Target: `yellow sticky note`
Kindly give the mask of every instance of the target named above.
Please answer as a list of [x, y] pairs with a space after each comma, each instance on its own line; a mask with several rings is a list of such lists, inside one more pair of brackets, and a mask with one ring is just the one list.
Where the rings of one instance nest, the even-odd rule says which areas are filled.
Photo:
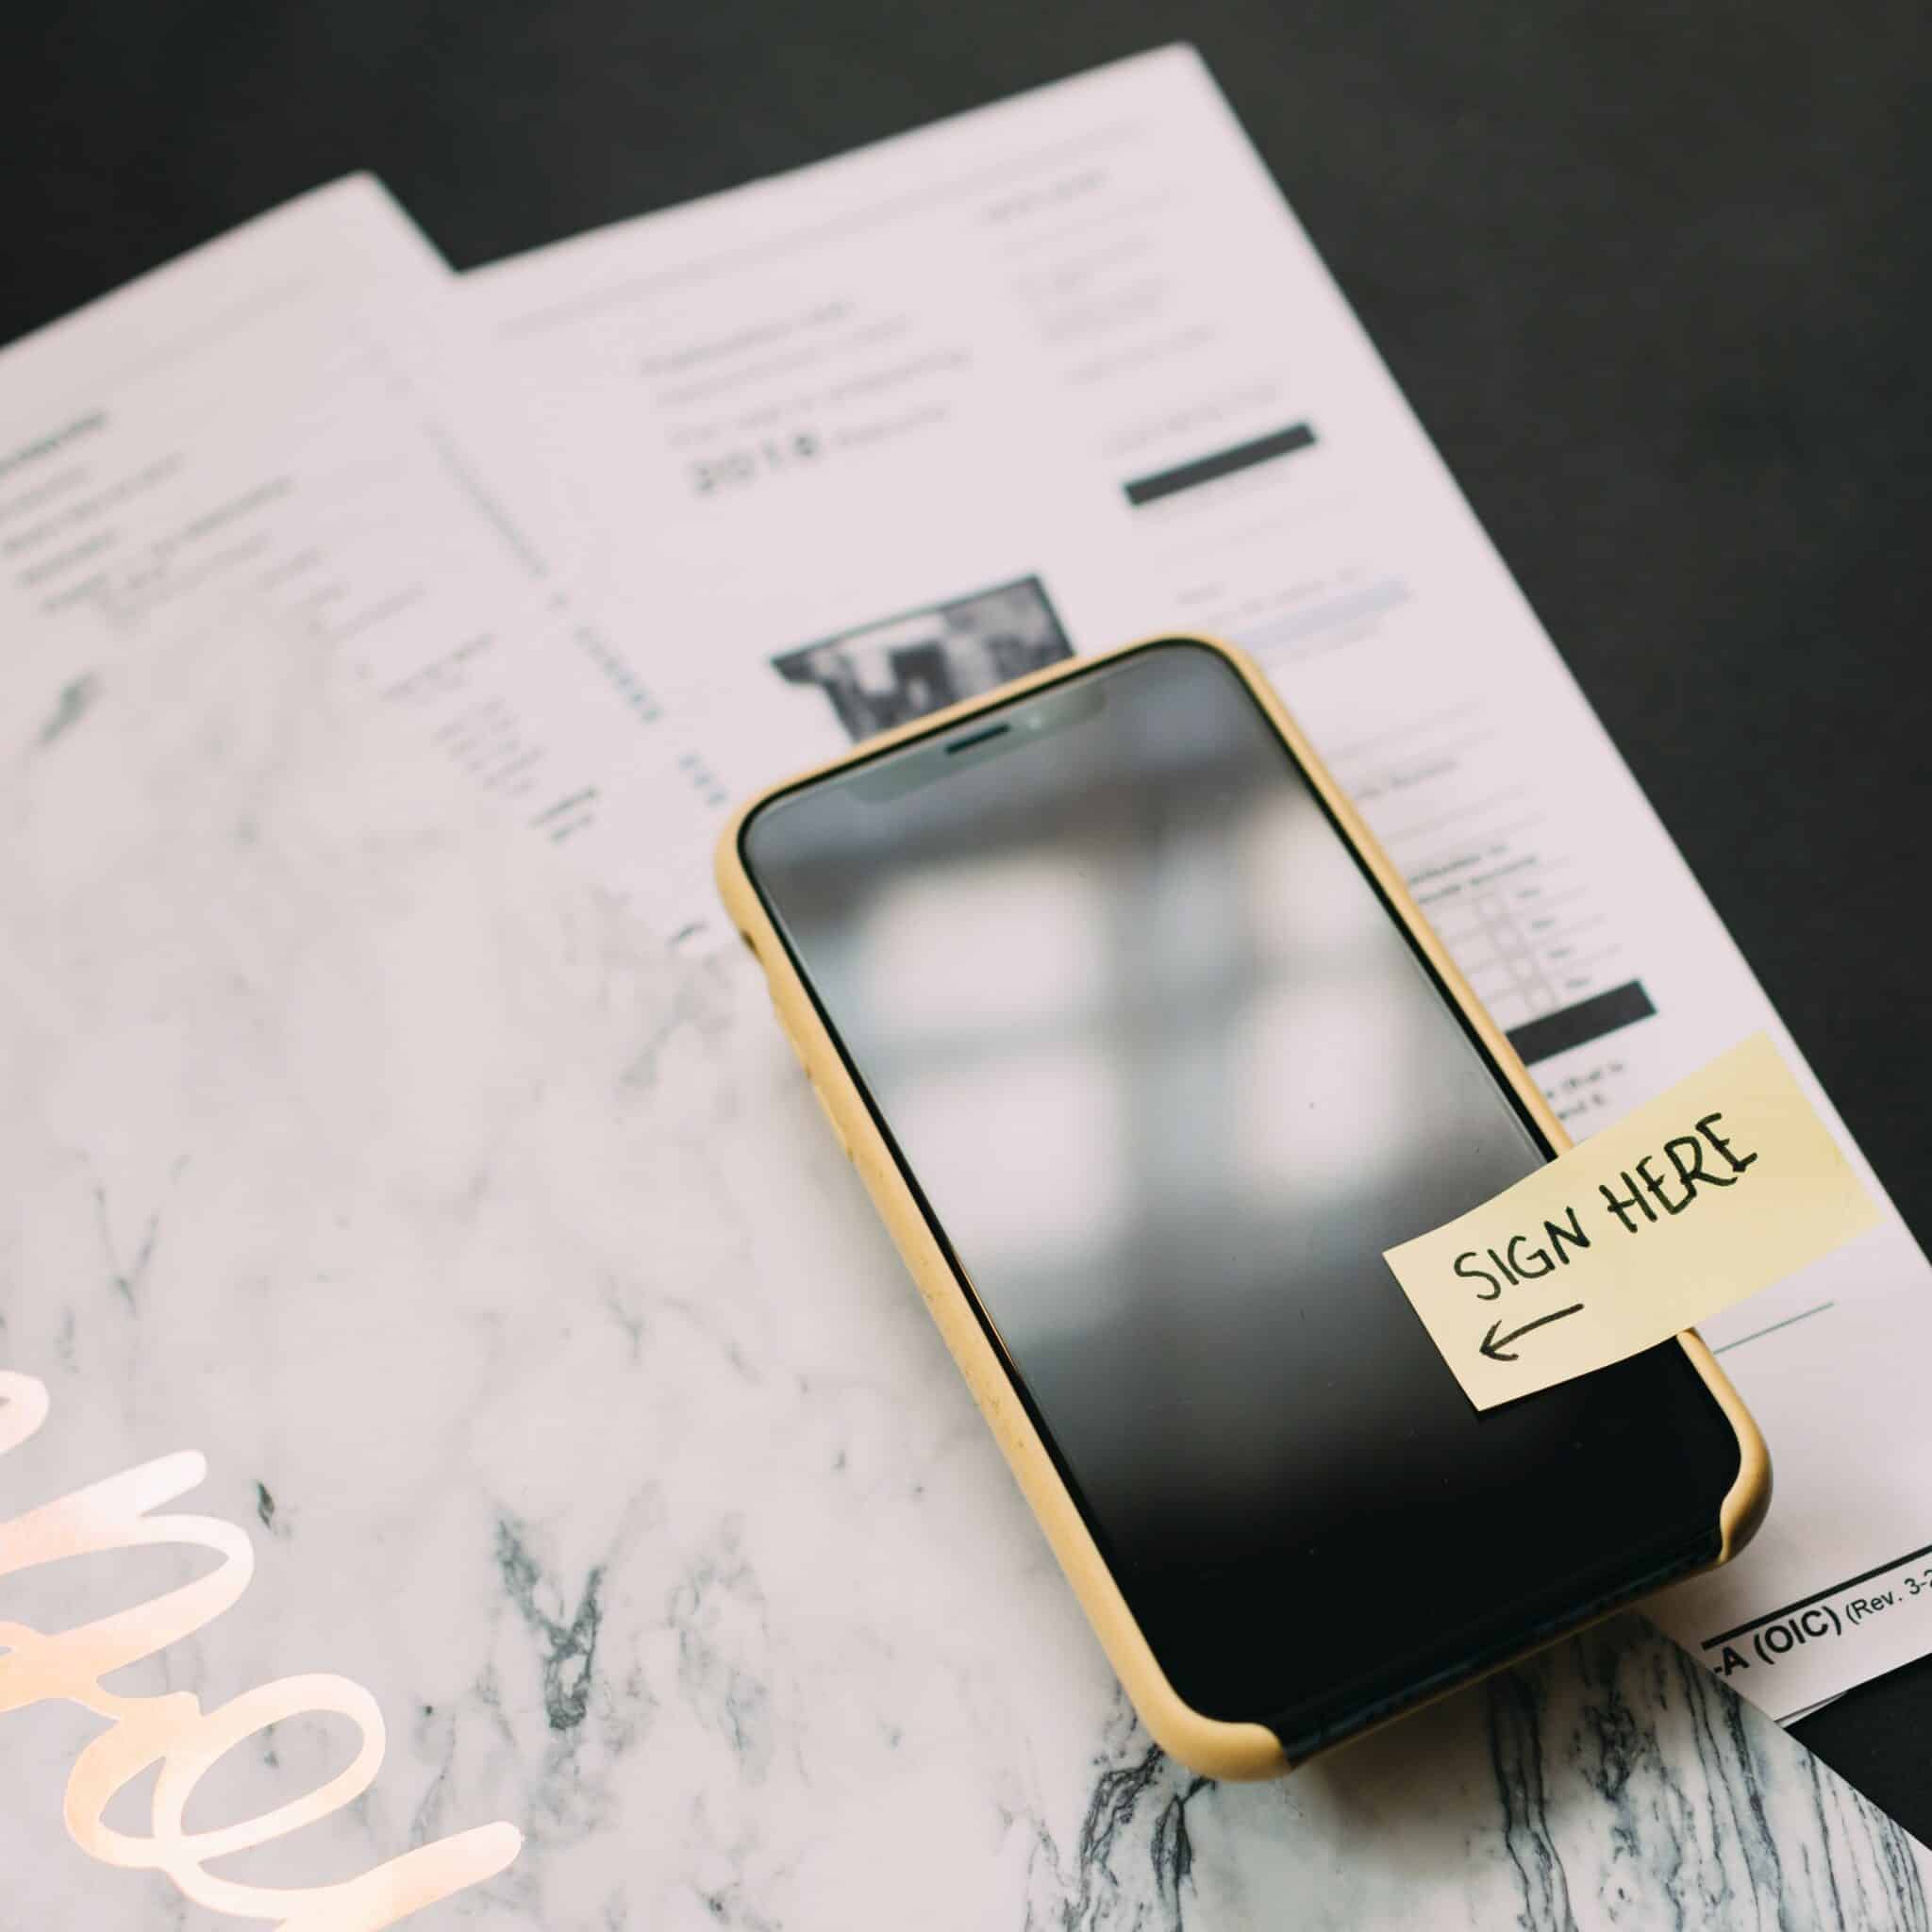
[[1462, 1388], [1478, 1409], [1491, 1407], [1635, 1355], [1790, 1274], [1877, 1224], [1881, 1213], [1766, 1034], [1760, 1032], [1610, 1127], [1441, 1228], [1388, 1251], [1384, 1257]]

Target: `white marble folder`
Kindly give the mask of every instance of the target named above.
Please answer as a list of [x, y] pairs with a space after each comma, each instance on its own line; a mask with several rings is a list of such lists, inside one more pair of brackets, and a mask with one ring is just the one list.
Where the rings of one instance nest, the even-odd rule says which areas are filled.
[[[1685, 1926], [1925, 1925], [1923, 1871], [1905, 1835], [1638, 1619], [1623, 1619], [1272, 1787], [1203, 1787], [1150, 1749], [775, 1029], [749, 963], [678, 960], [537, 846], [480, 815], [460, 782], [308, 656], [185, 636], [107, 663], [69, 714], [11, 720], [0, 768], [1, 1161], [11, 1203], [0, 1251], [1, 1359], [47, 1386], [46, 1424], [0, 1460], [0, 1509], [10, 1516], [173, 1451], [200, 1451], [208, 1478], [175, 1505], [246, 1529], [256, 1575], [231, 1607], [111, 1681], [125, 1698], [192, 1695], [208, 1711], [259, 1687], [319, 1673], [364, 1689], [387, 1725], [387, 1752], [367, 1795], [319, 1824], [215, 1864], [261, 1887], [313, 1888], [501, 1820], [524, 1837], [515, 1860], [413, 1923], [558, 1932], [625, 1927]], [[74, 1932], [241, 1923], [179, 1900], [170, 1876], [91, 1859], [62, 1828], [62, 1788], [100, 1721], [71, 1701], [0, 1711], [0, 1858], [7, 1924]], [[186, 1828], [212, 1829], [295, 1798], [348, 1764], [357, 1738], [343, 1720], [294, 1716], [243, 1740], [189, 1795]], [[0, 1616], [51, 1633], [144, 1601], [212, 1567], [208, 1553], [162, 1547], [25, 1570], [0, 1580]], [[153, 1829], [140, 1784], [107, 1817], [132, 1838]]]

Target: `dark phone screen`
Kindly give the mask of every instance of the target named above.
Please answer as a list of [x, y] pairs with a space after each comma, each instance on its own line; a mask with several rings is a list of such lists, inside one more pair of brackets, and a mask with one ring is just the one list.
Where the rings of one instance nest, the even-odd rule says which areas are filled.
[[1082, 676], [776, 798], [748, 822], [742, 847], [755, 881], [957, 1265], [1158, 1657], [1182, 1697], [1211, 1716], [1269, 1723], [1292, 1755], [1567, 1618], [1716, 1555], [1718, 1507], [1739, 1467], [1733, 1430], [1675, 1343], [1495, 1411], [1476, 1413], [1434, 1349], [1380, 1255], [1488, 1198], [1549, 1154], [1241, 680], [1217, 653], [1177, 640], [1107, 661]]

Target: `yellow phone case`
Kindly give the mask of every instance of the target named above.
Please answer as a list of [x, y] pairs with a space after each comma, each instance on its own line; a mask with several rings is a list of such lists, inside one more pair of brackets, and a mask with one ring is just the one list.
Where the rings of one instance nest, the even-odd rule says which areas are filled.
[[[852, 1159], [1115, 1670], [1148, 1730], [1164, 1750], [1197, 1772], [1220, 1778], [1254, 1780], [1292, 1769], [1277, 1737], [1260, 1723], [1214, 1720], [1184, 1702], [1164, 1674], [1009, 1380], [1008, 1373], [861, 1095], [748, 874], [740, 845], [749, 817], [770, 799], [904, 741], [953, 729], [979, 713], [1091, 669], [1097, 663], [1177, 639], [1158, 638], [1061, 663], [875, 737], [851, 752], [765, 790], [736, 810], [716, 848], [716, 876], [723, 902], [762, 967], [778, 1015], [841, 1144]], [[1190, 638], [1221, 654], [1246, 683], [1534, 1120], [1558, 1153], [1572, 1143], [1507, 1041], [1490, 1020], [1365, 824], [1335, 784], [1251, 658], [1215, 639]], [[1770, 1502], [1770, 1464], [1760, 1433], [1732, 1386], [1693, 1330], [1676, 1338], [1737, 1432], [1740, 1469], [1720, 1510], [1721, 1547], [1711, 1568], [1729, 1560], [1753, 1535]], [[1510, 1656], [1491, 1660], [1362, 1728], [1372, 1729], [1625, 1607], [1624, 1600], [1546, 1633]]]

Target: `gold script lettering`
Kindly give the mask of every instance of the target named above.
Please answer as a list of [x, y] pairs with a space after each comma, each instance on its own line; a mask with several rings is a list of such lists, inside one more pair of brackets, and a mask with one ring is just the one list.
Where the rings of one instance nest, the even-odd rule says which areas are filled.
[[[67, 1828], [80, 1848], [108, 1865], [162, 1871], [186, 1897], [229, 1916], [281, 1921], [280, 1932], [375, 1932], [501, 1873], [519, 1856], [523, 1836], [508, 1823], [496, 1822], [422, 1846], [343, 1883], [298, 1889], [247, 1885], [210, 1874], [206, 1862], [271, 1841], [339, 1811], [372, 1787], [384, 1757], [385, 1731], [380, 1710], [367, 1690], [339, 1675], [312, 1674], [275, 1680], [205, 1713], [192, 1693], [124, 1697], [102, 1690], [100, 1678], [190, 1635], [237, 1602], [253, 1574], [253, 1550], [244, 1533], [218, 1518], [150, 1514], [205, 1479], [205, 1458], [187, 1452], [158, 1459], [0, 1524], [0, 1577], [64, 1557], [155, 1543], [213, 1549], [223, 1560], [211, 1573], [131, 1609], [52, 1634], [0, 1621], [0, 1714], [54, 1698], [77, 1703], [112, 1724], [81, 1752], [70, 1775], [64, 1807]], [[205, 1832], [187, 1831], [184, 1816], [193, 1789], [221, 1757], [264, 1728], [306, 1712], [337, 1715], [356, 1725], [361, 1744], [350, 1765], [322, 1785], [256, 1818]], [[30, 1376], [0, 1371], [0, 1456], [31, 1439], [49, 1413], [46, 1387]], [[158, 1764], [148, 1837], [108, 1828], [104, 1814], [119, 1790]]]

